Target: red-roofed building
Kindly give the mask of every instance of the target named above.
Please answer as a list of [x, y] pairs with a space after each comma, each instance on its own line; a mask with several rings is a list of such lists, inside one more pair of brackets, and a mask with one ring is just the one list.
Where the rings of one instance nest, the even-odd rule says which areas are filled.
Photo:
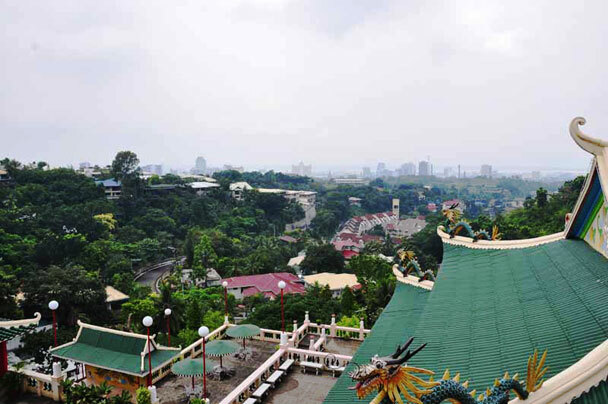
[[227, 291], [234, 295], [236, 299], [240, 299], [260, 293], [269, 298], [272, 299], [281, 294], [278, 284], [281, 280], [287, 283], [283, 293], [305, 293], [306, 289], [304, 284], [296, 275], [285, 272], [279, 273], [271, 273], [227, 278], [222, 280], [228, 282]]
[[342, 254], [345, 260], [348, 260], [355, 256], [358, 256], [359, 254], [358, 252], [351, 250], [344, 250], [343, 249]]

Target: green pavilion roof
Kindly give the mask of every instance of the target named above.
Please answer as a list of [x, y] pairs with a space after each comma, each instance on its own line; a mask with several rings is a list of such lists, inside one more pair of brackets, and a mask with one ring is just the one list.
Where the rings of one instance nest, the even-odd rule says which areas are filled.
[[[115, 331], [98, 327], [90, 328], [90, 326], [81, 324], [80, 332], [76, 341], [51, 350], [52, 355], [60, 358], [67, 359], [125, 373], [142, 376], [148, 372], [148, 354], [145, 355], [143, 372], [141, 368], [141, 355], [146, 349], [147, 340], [145, 336]], [[151, 357], [153, 370], [161, 366], [179, 355], [179, 350], [160, 348], [154, 343]]]
[[[462, 380], [470, 379], [470, 388], [482, 391], [505, 372], [525, 374], [527, 359], [534, 349], [547, 350], [548, 378], [571, 366], [608, 338], [608, 261], [583, 241], [570, 239], [556, 241], [538, 246], [516, 249], [480, 249], [444, 244], [444, 257], [437, 281], [430, 292], [408, 285], [399, 284], [392, 299], [353, 359], [357, 363], [367, 363], [374, 354], [385, 355], [393, 352], [394, 348], [412, 335], [416, 338], [414, 345], [428, 342], [428, 346], [410, 361], [411, 365], [430, 369], [441, 375], [447, 367], [453, 375], [460, 371]], [[350, 403], [359, 401], [347, 387], [353, 384], [345, 371], [326, 398], [325, 403]], [[596, 388], [596, 395], [601, 393], [601, 385]], [[586, 404], [594, 401], [579, 401]]]
[[12, 339], [35, 330], [38, 325], [31, 325], [27, 326], [22, 326], [10, 327], [6, 328], [0, 327], [0, 341], [8, 341]]
[[20, 336], [24, 334], [29, 333], [35, 330], [39, 323], [41, 317], [39, 313], [36, 313], [35, 317], [31, 319], [17, 320], [12, 320], [0, 319], [0, 342], [7, 341]]

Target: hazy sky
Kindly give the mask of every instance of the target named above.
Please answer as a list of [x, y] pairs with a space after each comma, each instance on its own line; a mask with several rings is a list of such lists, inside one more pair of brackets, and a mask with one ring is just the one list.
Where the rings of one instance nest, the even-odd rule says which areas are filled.
[[604, 1], [454, 1], [326, 0], [110, 1], [58, 0], [54, 1], [0, 0], [0, 153], [23, 161], [44, 160], [54, 165], [109, 162], [118, 150], [133, 149], [144, 163], [192, 166], [197, 155], [204, 155], [211, 166], [229, 163], [252, 167], [288, 165], [303, 160], [316, 166], [375, 166], [379, 160], [391, 165], [430, 157], [437, 165], [456, 164], [532, 165], [571, 168], [586, 167], [590, 158], [571, 141], [566, 128], [571, 118], [581, 115], [587, 118], [586, 133], [608, 140], [608, 3]]

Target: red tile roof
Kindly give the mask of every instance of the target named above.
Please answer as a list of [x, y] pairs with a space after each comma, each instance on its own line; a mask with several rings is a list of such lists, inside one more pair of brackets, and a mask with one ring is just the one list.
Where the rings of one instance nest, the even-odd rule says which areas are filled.
[[280, 273], [272, 273], [226, 278], [222, 280], [228, 283], [227, 289], [243, 288], [243, 296], [250, 296], [258, 293], [262, 293], [268, 297], [274, 296], [280, 294], [280, 290], [277, 283], [282, 280], [286, 283], [284, 293], [305, 293], [306, 290], [304, 284], [300, 283], [298, 277], [293, 274], [285, 272]]
[[345, 250], [343, 251], [342, 252], [342, 256], [343, 254], [344, 258], [348, 260], [354, 256], [358, 256], [359, 254], [358, 252], [350, 250]]
[[282, 235], [284, 236], [279, 237], [279, 240], [289, 243], [294, 243], [298, 241], [297, 239], [291, 236], [287, 235]]

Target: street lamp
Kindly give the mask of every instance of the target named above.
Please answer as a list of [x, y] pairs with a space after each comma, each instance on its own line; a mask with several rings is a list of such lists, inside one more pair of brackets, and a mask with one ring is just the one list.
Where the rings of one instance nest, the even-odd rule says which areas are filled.
[[203, 340], [202, 344], [203, 348], [203, 399], [207, 399], [206, 380], [206, 353], [205, 349], [206, 343], [206, 338], [209, 333], [209, 329], [205, 326], [201, 326], [198, 330], [198, 334]]
[[148, 387], [152, 385], [152, 377], [151, 356], [150, 334], [150, 327], [153, 323], [153, 319], [149, 316], [145, 316], [142, 321], [143, 325], [147, 328], [147, 335], [148, 357], [149, 367], [148, 382]]
[[57, 333], [56, 312], [57, 308], [58, 310], [59, 304], [56, 300], [53, 300], [49, 302], [48, 306], [51, 311], [52, 311], [53, 323], [54, 344], [54, 347], [57, 347]]
[[278, 282], [278, 287], [280, 288], [281, 292], [281, 323], [282, 321], [281, 331], [284, 332], [285, 330], [284, 311], [284, 288], [286, 287], [286, 283], [282, 280]]
[[166, 308], [164, 311], [164, 312], [166, 319], [167, 331], [168, 341], [168, 345], [170, 348], [171, 344], [171, 340], [170, 323], [170, 317], [172, 313], [172, 311], [170, 308]]
[[223, 281], [222, 285], [224, 289], [224, 297], [225, 309], [225, 313], [226, 319], [228, 318], [228, 314], [227, 297], [227, 289], [228, 283], [227, 281]]

